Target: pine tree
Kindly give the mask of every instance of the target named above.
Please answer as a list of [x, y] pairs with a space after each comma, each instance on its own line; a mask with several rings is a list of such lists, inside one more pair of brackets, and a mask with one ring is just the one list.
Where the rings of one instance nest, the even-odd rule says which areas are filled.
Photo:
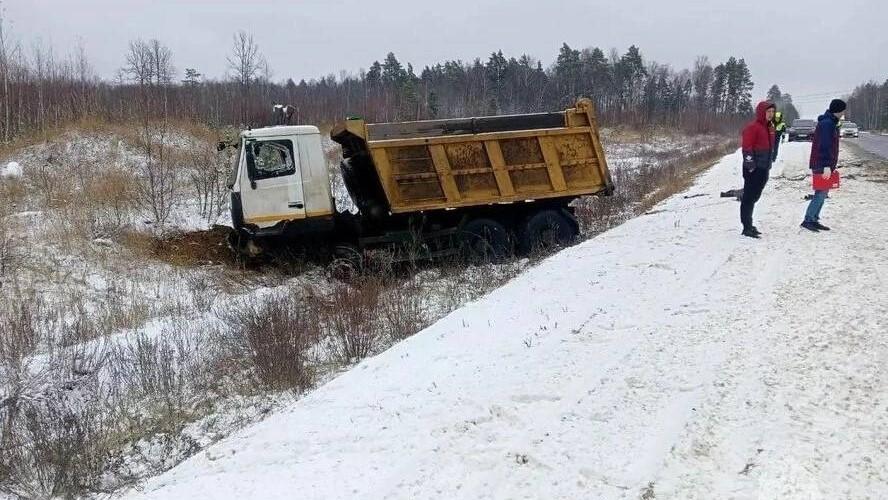
[[382, 65], [382, 80], [387, 83], [400, 83], [405, 76], [405, 72], [401, 64], [396, 57], [394, 53], [389, 52], [386, 57], [384, 62]]
[[577, 86], [581, 72], [580, 52], [571, 48], [567, 43], [563, 43], [556, 61], [555, 70], [555, 74], [560, 92], [559, 99], [560, 103], [568, 103], [574, 101], [577, 96]]
[[182, 83], [188, 86], [193, 87], [199, 85], [201, 82], [201, 78], [203, 75], [193, 68], [186, 68], [184, 78], [182, 81]]
[[603, 101], [611, 80], [610, 67], [602, 50], [596, 47], [590, 50], [586, 49], [581, 53], [582, 73], [582, 86], [581, 91], [583, 95], [591, 98], [595, 104], [596, 108], [600, 111], [604, 110]]
[[366, 79], [368, 83], [371, 87], [378, 84], [382, 82], [382, 66], [378, 61], [374, 61], [371, 66], [369, 71], [367, 73]]
[[746, 115], [753, 113], [752, 98], [752, 90], [754, 86], [750, 71], [744, 59], [742, 58], [738, 61], [737, 68], [737, 73], [739, 82], [737, 94], [737, 106], [736, 113]]
[[771, 102], [776, 104], [782, 102], [782, 94], [778, 85], [773, 84], [768, 91], [766, 99]]
[[724, 66], [726, 81], [724, 103], [724, 110], [726, 114], [736, 114], [738, 109], [740, 97], [741, 77], [739, 72], [738, 61], [733, 57], [729, 57]]
[[708, 117], [715, 111], [710, 105], [710, 91], [712, 86], [713, 74], [713, 69], [707, 57], [701, 56], [696, 59], [693, 71], [690, 78], [692, 85], [694, 96], [694, 104], [697, 119], [696, 124], [696, 129], [699, 133], [705, 131], [709, 126], [710, 121]]
[[437, 94], [432, 90], [428, 95], [426, 106], [427, 106], [429, 117], [433, 119], [438, 117], [439, 109], [439, 105], [438, 98]]
[[506, 76], [507, 62], [501, 50], [500, 51], [492, 53], [485, 67], [486, 76], [489, 83], [489, 111], [494, 114], [500, 113], [501, 109], [501, 102], [504, 90]]
[[797, 109], [794, 105], [790, 94], [782, 94], [782, 102], [778, 109], [782, 112], [784, 121], [788, 124], [791, 124], [794, 120], [798, 119], [800, 115]]
[[419, 119], [419, 102], [417, 89], [417, 85], [419, 80], [416, 76], [413, 69], [412, 64], [408, 63], [407, 71], [402, 75], [402, 80], [398, 88], [400, 95], [400, 104], [398, 118], [404, 120], [415, 120]]
[[710, 106], [714, 114], [725, 114], [725, 105], [727, 82], [727, 74], [725, 64], [723, 63], [716, 66], [713, 70], [713, 77], [711, 87], [709, 94], [710, 102]]
[[648, 74], [646, 69], [639, 49], [633, 44], [619, 60], [618, 69], [620, 76], [621, 89], [621, 94], [626, 105], [633, 107], [637, 104], [638, 99], [641, 92], [640, 88]]

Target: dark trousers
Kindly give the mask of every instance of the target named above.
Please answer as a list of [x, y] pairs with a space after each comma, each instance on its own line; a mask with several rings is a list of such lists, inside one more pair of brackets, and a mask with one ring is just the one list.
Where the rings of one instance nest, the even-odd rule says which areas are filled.
[[781, 133], [777, 133], [775, 136], [775, 140], [772, 153], [772, 161], [776, 161], [778, 154], [780, 143], [781, 143], [782, 135]]
[[744, 229], [753, 226], [752, 220], [755, 203], [759, 200], [768, 179], [769, 173], [768, 169], [757, 169], [749, 172], [744, 169], [743, 175], [744, 181], [744, 188], [740, 206], [740, 218]]

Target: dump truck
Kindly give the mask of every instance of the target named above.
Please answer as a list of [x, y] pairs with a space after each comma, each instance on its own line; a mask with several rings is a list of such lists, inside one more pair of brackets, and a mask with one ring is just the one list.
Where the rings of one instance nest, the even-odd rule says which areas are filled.
[[574, 107], [560, 112], [372, 124], [354, 117], [333, 128], [329, 136], [343, 149], [340, 168], [345, 186], [358, 212], [336, 210], [319, 130], [313, 126], [270, 126], [241, 132], [230, 191], [233, 227], [232, 246], [252, 255], [271, 245], [294, 244], [326, 254], [344, 266], [360, 266], [369, 251], [382, 249], [395, 260], [434, 258], [451, 255], [498, 260], [515, 252], [530, 252], [536, 248], [568, 244], [578, 235], [579, 227], [569, 202], [583, 195], [610, 195], [614, 188], [602, 147], [593, 106], [589, 99], [580, 99]]

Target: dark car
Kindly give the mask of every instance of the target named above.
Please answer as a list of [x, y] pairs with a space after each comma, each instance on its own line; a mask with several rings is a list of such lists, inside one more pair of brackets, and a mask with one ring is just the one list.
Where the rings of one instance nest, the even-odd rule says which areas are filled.
[[793, 121], [791, 126], [787, 130], [789, 142], [796, 141], [808, 141], [813, 140], [813, 137], [816, 125], [815, 121], [808, 119], [797, 119]]

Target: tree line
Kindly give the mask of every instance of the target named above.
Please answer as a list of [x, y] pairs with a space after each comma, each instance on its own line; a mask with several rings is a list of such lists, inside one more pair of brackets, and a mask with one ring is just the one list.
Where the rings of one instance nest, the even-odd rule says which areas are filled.
[[5, 143], [31, 131], [47, 129], [89, 116], [121, 122], [147, 116], [200, 122], [213, 126], [260, 126], [268, 123], [272, 103], [294, 104], [296, 123], [328, 124], [350, 116], [360, 116], [372, 122], [551, 111], [571, 106], [580, 96], [593, 99], [603, 124], [637, 127], [667, 126], [694, 132], [708, 132], [735, 125], [752, 114], [752, 75], [744, 59], [733, 57], [714, 65], [705, 55], [698, 58], [693, 67], [679, 70], [644, 58], [639, 47], [631, 46], [622, 54], [613, 48], [607, 55], [599, 48], [574, 49], [564, 42], [555, 61], [548, 66], [528, 54], [508, 58], [501, 50], [471, 61], [451, 60], [417, 69], [390, 53], [355, 74], [345, 73], [296, 82], [292, 79], [274, 81], [273, 74], [252, 35], [242, 31], [235, 34], [227, 58], [228, 74], [222, 79], [205, 78], [198, 68], [185, 68], [179, 79], [170, 49], [159, 40], [132, 40], [121, 57], [121, 68], [113, 81], [97, 78], [82, 47], [61, 58], [50, 48], [35, 43], [27, 50], [7, 39], [0, 24], [0, 137]]
[[847, 109], [846, 114], [848, 119], [856, 123], [865, 130], [888, 130], [888, 78], [882, 84], [873, 81], [857, 86], [847, 100]]

